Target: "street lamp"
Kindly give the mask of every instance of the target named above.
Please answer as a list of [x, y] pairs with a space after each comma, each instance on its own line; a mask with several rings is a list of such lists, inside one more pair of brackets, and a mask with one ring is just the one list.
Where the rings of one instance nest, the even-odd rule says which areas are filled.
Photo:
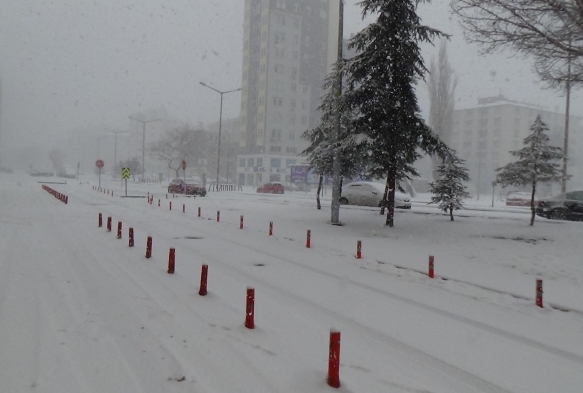
[[145, 170], [145, 124], [152, 122], [158, 121], [161, 119], [157, 119], [146, 121], [140, 120], [135, 118], [131, 116], [127, 116], [131, 119], [142, 123], [143, 125], [143, 139], [142, 160], [142, 179], [144, 178]]
[[126, 135], [129, 134], [125, 131], [117, 131], [106, 129], [105, 130], [111, 133], [115, 134], [114, 154], [114, 165], [113, 176], [114, 180], [116, 176], [117, 154], [117, 138], [118, 134], [122, 134]]
[[217, 160], [217, 172], [216, 179], [217, 189], [218, 191], [219, 179], [220, 157], [221, 130], [222, 126], [222, 118], [223, 96], [224, 94], [241, 91], [241, 88], [236, 89], [227, 91], [220, 91], [208, 85], [203, 82], [198, 82], [203, 86], [208, 88], [220, 94], [220, 106], [219, 129], [218, 137]]

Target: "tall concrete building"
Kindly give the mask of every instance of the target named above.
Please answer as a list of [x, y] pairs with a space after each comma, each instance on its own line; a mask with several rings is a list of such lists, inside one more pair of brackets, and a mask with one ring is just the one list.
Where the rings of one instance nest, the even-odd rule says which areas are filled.
[[240, 152], [237, 171], [239, 184], [256, 185], [270, 181], [289, 182], [290, 166], [301, 163], [303, 159], [298, 156], [309, 144], [300, 136], [304, 131], [317, 125], [321, 116], [317, 109], [321, 101], [324, 80], [336, 59], [337, 47], [339, 1], [334, 0], [245, 0], [242, 90], [242, 96], [240, 120]]
[[[454, 110], [451, 146], [457, 151], [460, 158], [466, 160], [466, 166], [470, 171], [472, 182], [471, 187], [473, 192], [492, 192], [491, 183], [495, 178], [496, 174], [495, 169], [518, 159], [508, 152], [521, 149], [523, 145], [523, 140], [530, 132], [530, 128], [538, 114], [549, 128], [549, 136], [551, 145], [563, 148], [564, 137], [565, 115], [556, 111], [547, 110], [537, 106], [510, 100], [503, 95], [492, 97], [480, 98], [476, 107]], [[581, 156], [583, 149], [583, 118], [570, 115], [569, 160], [568, 173], [574, 176], [569, 183], [570, 189], [583, 187], [583, 160]], [[542, 188], [544, 193], [558, 192], [559, 186], [555, 184], [552, 190], [549, 186]]]

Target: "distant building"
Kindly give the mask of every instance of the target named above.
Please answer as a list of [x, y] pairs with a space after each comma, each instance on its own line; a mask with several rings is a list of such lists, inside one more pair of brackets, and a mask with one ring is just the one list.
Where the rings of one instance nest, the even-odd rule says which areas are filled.
[[[551, 145], [563, 148], [564, 138], [565, 115], [561, 113], [550, 111], [537, 106], [510, 100], [503, 95], [492, 97], [480, 98], [476, 107], [454, 110], [453, 121], [453, 131], [451, 139], [451, 147], [457, 151], [459, 157], [465, 160], [476, 192], [484, 193], [492, 190], [491, 182], [495, 179], [496, 174], [495, 169], [517, 159], [508, 152], [512, 150], [520, 150], [523, 146], [523, 140], [530, 132], [530, 128], [539, 114], [550, 130], [549, 135]], [[581, 154], [583, 147], [583, 118], [576, 116], [570, 116], [569, 149], [568, 173], [574, 176], [568, 184], [570, 189], [577, 188], [583, 188], [583, 161]], [[543, 191], [549, 193], [558, 191], [556, 184], [553, 189], [547, 187]]]
[[300, 135], [306, 130], [317, 126], [321, 116], [318, 110], [323, 92], [322, 88], [325, 78], [336, 59], [338, 24], [338, 0], [245, 0], [242, 88], [242, 98], [240, 120], [240, 152], [237, 171], [239, 184], [256, 185], [270, 181], [286, 182], [291, 178], [288, 164], [301, 162], [302, 158], [297, 156], [309, 145]]

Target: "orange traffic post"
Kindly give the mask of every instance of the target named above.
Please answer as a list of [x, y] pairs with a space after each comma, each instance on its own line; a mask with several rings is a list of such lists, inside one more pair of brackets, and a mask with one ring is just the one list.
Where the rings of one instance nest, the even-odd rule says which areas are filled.
[[246, 307], [246, 313], [245, 326], [249, 329], [254, 329], [254, 295], [255, 293], [254, 288], [249, 287], [247, 288]]
[[130, 247], [134, 247], [134, 232], [133, 228], [129, 228], [129, 241], [128, 246]]
[[202, 265], [201, 274], [201, 278], [200, 282], [199, 295], [202, 296], [206, 296], [207, 294], [207, 287], [208, 269], [208, 265], [204, 264]]
[[357, 242], [357, 248], [356, 257], [357, 259], [361, 259], [362, 257], [362, 242], [363, 241], [359, 240]]
[[306, 247], [307, 248], [311, 248], [311, 230], [307, 230]]
[[175, 248], [170, 248], [169, 252], [168, 269], [167, 273], [170, 274], [174, 274], [175, 270]]
[[429, 278], [434, 278], [434, 256], [432, 255], [429, 256], [429, 261], [428, 274]]
[[333, 329], [330, 332], [329, 355], [329, 360], [327, 382], [328, 385], [334, 388], [339, 388], [340, 386], [339, 374], [340, 354], [340, 332]]
[[146, 258], [151, 258], [152, 252], [152, 237], [148, 237], [147, 240], [146, 254]]
[[536, 282], [536, 305], [539, 307], [543, 308], [543, 283], [542, 279], [537, 279]]
[[122, 237], [122, 222], [120, 222], [122, 221], [118, 222], [117, 229], [117, 239], [121, 239]]

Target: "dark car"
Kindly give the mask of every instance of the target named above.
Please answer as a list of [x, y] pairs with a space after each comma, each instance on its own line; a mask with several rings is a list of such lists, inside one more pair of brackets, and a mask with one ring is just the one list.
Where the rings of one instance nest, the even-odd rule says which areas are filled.
[[574, 191], [539, 200], [536, 209], [536, 214], [542, 217], [553, 219], [557, 219], [577, 221], [583, 221], [583, 191]]
[[206, 196], [207, 191], [205, 186], [197, 180], [189, 178], [187, 178], [185, 182], [183, 178], [175, 178], [169, 183], [168, 188], [168, 193], [181, 194], [202, 196]]
[[284, 188], [283, 184], [276, 182], [270, 182], [272, 183], [267, 183], [262, 186], [257, 188], [257, 193], [263, 193], [280, 194], [284, 194]]

